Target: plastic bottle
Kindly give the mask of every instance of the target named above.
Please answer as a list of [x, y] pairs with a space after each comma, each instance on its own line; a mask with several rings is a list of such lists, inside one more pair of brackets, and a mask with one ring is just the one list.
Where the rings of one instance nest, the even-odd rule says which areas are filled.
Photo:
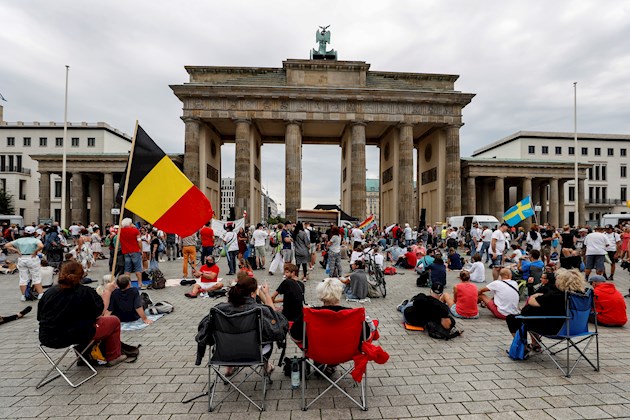
[[300, 365], [299, 360], [297, 357], [293, 357], [291, 363], [291, 383], [292, 389], [297, 389], [299, 388], [301, 383], [300, 370]]

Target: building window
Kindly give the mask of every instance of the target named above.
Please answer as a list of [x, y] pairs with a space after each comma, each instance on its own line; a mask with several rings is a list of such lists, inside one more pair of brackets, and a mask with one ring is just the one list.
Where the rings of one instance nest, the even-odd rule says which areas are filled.
[[528, 148], [528, 153], [530, 154], [534, 154], [535, 152], [535, 146], [533, 145], [529, 145]]
[[9, 172], [13, 172], [14, 170], [14, 157], [13, 155], [9, 155], [8, 158], [8, 170]]
[[581, 150], [581, 154], [584, 156], [588, 155], [588, 148], [586, 147], [582, 147]]
[[599, 181], [600, 179], [600, 168], [599, 166], [595, 166], [595, 180]]
[[90, 147], [95, 147], [95, 138], [88, 138], [87, 141], [87, 146]]
[[19, 180], [19, 199], [22, 200], [26, 200], [26, 180]]
[[601, 154], [601, 148], [595, 148], [594, 151], [595, 156], [600, 156]]
[[54, 192], [54, 197], [56, 198], [60, 198], [62, 195], [62, 182], [61, 180], [57, 180], [55, 181]]
[[23, 140], [23, 146], [26, 147], [30, 147], [31, 145], [31, 138], [29, 137], [24, 137]]
[[607, 199], [607, 187], [601, 187], [601, 191], [602, 203], [605, 203]]
[[6, 170], [6, 156], [4, 155], [0, 155], [0, 172], [5, 172]]
[[592, 180], [594, 179], [593, 176], [593, 167], [589, 167], [588, 170], [588, 180]]
[[588, 197], [589, 203], [592, 203], [594, 199], [594, 187], [589, 187], [589, 192]]
[[17, 172], [21, 172], [22, 170], [22, 157], [21, 155], [17, 155], [16, 158], [16, 170]]
[[605, 165], [601, 166], [601, 179], [605, 181], [607, 177], [606, 174], [607, 170]]
[[61, 220], [61, 209], [54, 209], [54, 220], [57, 221]]
[[620, 156], [625, 157], [627, 153], [626, 150], [628, 149], [623, 148], [621, 149], [620, 150]]
[[548, 154], [549, 150], [549, 147], [547, 146], [542, 146], [542, 154]]
[[8, 147], [12, 147], [15, 146], [15, 138], [13, 137], [7, 137], [7, 145]]
[[623, 201], [627, 201], [627, 187], [625, 186], [621, 186], [620, 189], [620, 199]]
[[562, 147], [556, 146], [555, 149], [555, 154], [557, 155], [561, 155], [562, 153]]
[[47, 145], [47, 138], [43, 137], [39, 139], [39, 146], [42, 147], [46, 147]]
[[55, 139], [55, 146], [58, 147], [63, 147], [63, 138], [56, 137], [58, 138]]
[[20, 208], [19, 211], [20, 216], [23, 218], [25, 217], [25, 210], [27, 209], [23, 208]]
[[620, 177], [622, 178], [626, 178], [627, 176], [627, 166], [625, 165], [621, 165], [620, 170]]
[[574, 155], [575, 153], [575, 147], [568, 147], [568, 154], [570, 155]]
[[614, 156], [614, 149], [612, 148], [608, 148], [607, 151], [607, 155], [610, 156]]
[[0, 181], [0, 189], [2, 192], [6, 192], [6, 180], [5, 178], [1, 178]]
[[573, 186], [569, 186], [568, 191], [568, 201], [570, 202], [574, 202], [575, 200], [575, 187]]
[[79, 145], [79, 138], [72, 138], [71, 141], [71, 146], [74, 147], [78, 147]]

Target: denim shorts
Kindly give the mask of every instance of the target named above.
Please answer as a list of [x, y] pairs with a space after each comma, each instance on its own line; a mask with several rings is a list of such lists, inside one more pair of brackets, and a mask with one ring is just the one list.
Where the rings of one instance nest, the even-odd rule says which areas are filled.
[[457, 318], [466, 319], [478, 319], [479, 317], [479, 315], [474, 316], [470, 317], [463, 316], [458, 313], [456, 309], [456, 304], [453, 304], [450, 308], [451, 315]]
[[125, 263], [124, 270], [127, 273], [143, 272], [142, 261], [142, 257], [140, 252], [132, 252], [134, 253], [124, 254]]
[[605, 259], [605, 255], [587, 255], [586, 257], [586, 261], [585, 268], [587, 269], [591, 269], [595, 268], [596, 270], [597, 271], [601, 271], [602, 273], [605, 269], [605, 264], [604, 266]]
[[502, 264], [503, 256], [502, 254], [498, 254], [496, 258], [492, 258], [492, 262], [493, 266], [499, 266]]

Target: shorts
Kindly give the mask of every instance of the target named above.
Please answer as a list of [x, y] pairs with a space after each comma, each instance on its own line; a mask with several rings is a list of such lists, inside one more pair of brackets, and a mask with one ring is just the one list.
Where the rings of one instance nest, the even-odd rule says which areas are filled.
[[264, 257], [265, 257], [265, 247], [264, 245], [262, 246], [256, 246], [255, 249], [256, 256], [261, 258]]
[[453, 304], [450, 308], [451, 315], [452, 315], [457, 318], [466, 319], [478, 319], [479, 317], [479, 315], [473, 316], [463, 316], [457, 313], [456, 308], [456, 304]]
[[124, 262], [125, 262], [124, 268], [124, 272], [128, 273], [143, 272], [142, 261], [142, 257], [140, 252], [132, 252], [134, 253], [125, 254]]
[[611, 262], [611, 264], [615, 264], [616, 260], [615, 255], [616, 255], [616, 251], [607, 251], [608, 256]]
[[285, 263], [289, 263], [292, 261], [293, 253], [292, 249], [282, 249], [282, 254], [283, 260]]
[[586, 255], [585, 269], [590, 269], [588, 270], [595, 268], [597, 272], [598, 271], [604, 272], [605, 268], [604, 264], [605, 260], [605, 255]]
[[310, 246], [310, 253], [312, 254], [316, 253], [317, 249], [317, 244], [313, 243], [311, 243]]
[[486, 303], [487, 308], [492, 312], [492, 313], [496, 318], [504, 320], [508, 317], [499, 312], [498, 308], [492, 299]]
[[17, 266], [19, 273], [19, 286], [26, 286], [31, 279], [33, 285], [37, 284], [41, 284], [41, 276], [40, 272], [41, 264], [39, 257], [23, 256], [18, 258], [17, 262]]
[[196, 284], [200, 286], [203, 291], [207, 290], [215, 286], [218, 282], [219, 281], [209, 282], [203, 282], [197, 281]]
[[499, 256], [498, 254], [496, 258], [492, 258], [492, 265], [495, 266], [501, 266], [503, 260], [503, 256], [501, 253]]
[[551, 250], [551, 246], [548, 244], [546, 244], [542, 246], [541, 250], [541, 254], [546, 257], [550, 256]]

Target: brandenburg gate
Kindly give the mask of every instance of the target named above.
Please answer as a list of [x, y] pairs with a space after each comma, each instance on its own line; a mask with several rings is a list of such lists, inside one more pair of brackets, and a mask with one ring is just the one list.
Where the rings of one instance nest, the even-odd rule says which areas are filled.
[[[235, 143], [235, 203], [237, 216], [247, 209], [249, 222], [261, 221], [261, 146], [271, 143], [285, 143], [286, 162], [285, 195], [286, 218], [295, 221], [296, 209], [301, 208], [302, 182], [302, 144], [338, 145], [341, 149], [341, 208], [358, 219], [366, 217], [366, 145], [376, 145], [380, 150], [380, 223], [387, 224], [396, 222], [418, 224], [421, 209], [426, 209], [426, 223], [442, 221], [448, 216], [461, 214], [461, 181], [459, 129], [462, 125], [462, 110], [475, 95], [456, 91], [454, 85], [459, 76], [451, 75], [370, 71], [370, 65], [362, 61], [339, 61], [335, 59], [288, 59], [279, 68], [186, 66], [190, 81], [170, 87], [183, 104], [182, 118], [185, 123], [184, 173], [209, 196], [214, 209], [220, 208], [221, 167], [220, 147], [225, 143]], [[413, 149], [417, 149], [417, 168], [418, 180], [414, 180]], [[331, 165], [328, 156], [321, 156], [322, 165]]]

